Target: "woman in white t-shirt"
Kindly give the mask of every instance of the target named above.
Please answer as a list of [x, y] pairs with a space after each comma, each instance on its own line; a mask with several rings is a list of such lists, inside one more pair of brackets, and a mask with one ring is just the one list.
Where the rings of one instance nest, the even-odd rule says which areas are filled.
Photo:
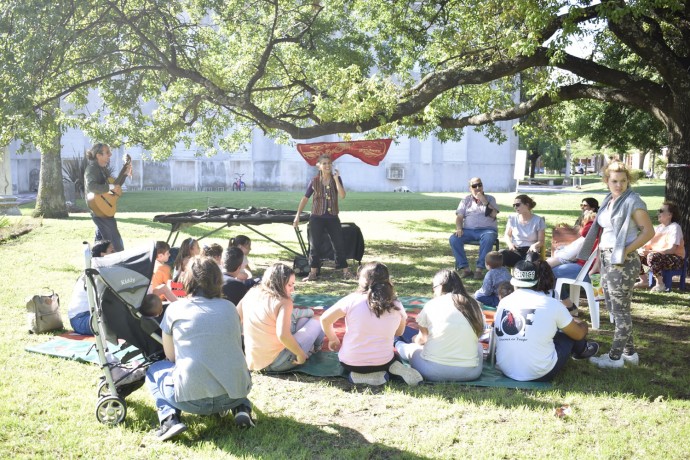
[[[656, 285], [650, 289], [656, 292], [662, 292], [666, 290], [663, 280], [663, 270], [669, 270], [680, 269], [683, 265], [685, 254], [684, 240], [681, 227], [677, 222], [680, 216], [677, 206], [671, 202], [665, 201], [658, 211], [658, 219], [660, 223], [655, 229], [655, 233], [651, 240], [638, 250], [642, 264], [649, 266], [652, 273], [656, 280]], [[635, 284], [634, 288], [649, 288], [648, 279], [645, 274], [640, 274], [640, 281]]]
[[516, 213], [509, 216], [506, 225], [505, 236], [505, 242], [508, 248], [501, 251], [504, 262], [504, 266], [513, 267], [518, 262], [525, 259], [528, 252], [540, 253], [541, 249], [544, 245], [545, 237], [545, 223], [544, 218], [531, 212], [536, 206], [536, 202], [527, 195], [522, 194], [515, 197], [513, 205]]
[[466, 291], [461, 280], [456, 272], [443, 268], [433, 277], [432, 286], [434, 298], [427, 303], [417, 317], [417, 322], [420, 332], [414, 338], [414, 342], [409, 344], [397, 339], [394, 346], [402, 358], [408, 360], [413, 368], [419, 371], [426, 381], [468, 381], [478, 379], [482, 373], [483, 351], [479, 338], [484, 329], [484, 316], [478, 304]]

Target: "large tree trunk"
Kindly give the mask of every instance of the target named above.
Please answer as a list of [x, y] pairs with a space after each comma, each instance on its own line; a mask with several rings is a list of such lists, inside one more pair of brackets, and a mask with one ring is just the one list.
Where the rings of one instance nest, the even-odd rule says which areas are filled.
[[67, 218], [68, 216], [64, 195], [64, 191], [61, 158], [61, 135], [57, 134], [53, 140], [52, 148], [48, 151], [42, 153], [40, 167], [39, 185], [35, 209], [32, 214], [35, 218], [41, 216], [47, 218]]
[[682, 229], [687, 249], [690, 238], [690, 123], [690, 103], [683, 105], [682, 110], [678, 110], [674, 119], [675, 125], [669, 128], [669, 146], [665, 196], [666, 200], [672, 201], [678, 206], [681, 216], [679, 223]]

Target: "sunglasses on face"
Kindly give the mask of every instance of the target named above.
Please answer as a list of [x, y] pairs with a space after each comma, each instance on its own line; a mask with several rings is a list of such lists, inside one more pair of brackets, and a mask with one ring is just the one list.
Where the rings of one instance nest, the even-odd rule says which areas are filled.
[[478, 188], [483, 187], [483, 184], [481, 183], [474, 183], [476, 184], [471, 184], [471, 187], [474, 189]]
[[515, 208], [517, 208], [521, 206], [523, 204], [521, 203], [514, 203], [513, 206]]
[[667, 210], [666, 210], [662, 208], [663, 209], [659, 209], [658, 212], [660, 214], [665, 213], [663, 212], [667, 212]]

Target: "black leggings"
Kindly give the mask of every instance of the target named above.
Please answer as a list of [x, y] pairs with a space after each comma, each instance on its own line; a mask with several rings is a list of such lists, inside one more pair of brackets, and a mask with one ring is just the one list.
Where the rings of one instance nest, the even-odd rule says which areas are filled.
[[346, 364], [347, 363], [340, 362], [341, 366], [348, 372], [353, 372], [365, 374], [381, 371], [387, 371], [390, 366], [395, 362], [399, 360], [396, 355], [390, 362], [381, 365], [359, 366], [354, 366]]
[[520, 261], [525, 259], [529, 250], [529, 245], [524, 247], [519, 247], [514, 250], [504, 249], [500, 251], [503, 257], [503, 265], [507, 267], [513, 267]]

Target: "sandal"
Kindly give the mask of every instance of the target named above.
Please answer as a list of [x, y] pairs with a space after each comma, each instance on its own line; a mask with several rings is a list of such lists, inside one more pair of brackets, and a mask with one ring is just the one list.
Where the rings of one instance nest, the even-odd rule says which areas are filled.
[[310, 272], [309, 275], [302, 279], [303, 282], [310, 282], [317, 281], [318, 277], [315, 273]]
[[657, 284], [651, 288], [650, 291], [651, 292], [666, 292], [666, 290], [665, 286]]

